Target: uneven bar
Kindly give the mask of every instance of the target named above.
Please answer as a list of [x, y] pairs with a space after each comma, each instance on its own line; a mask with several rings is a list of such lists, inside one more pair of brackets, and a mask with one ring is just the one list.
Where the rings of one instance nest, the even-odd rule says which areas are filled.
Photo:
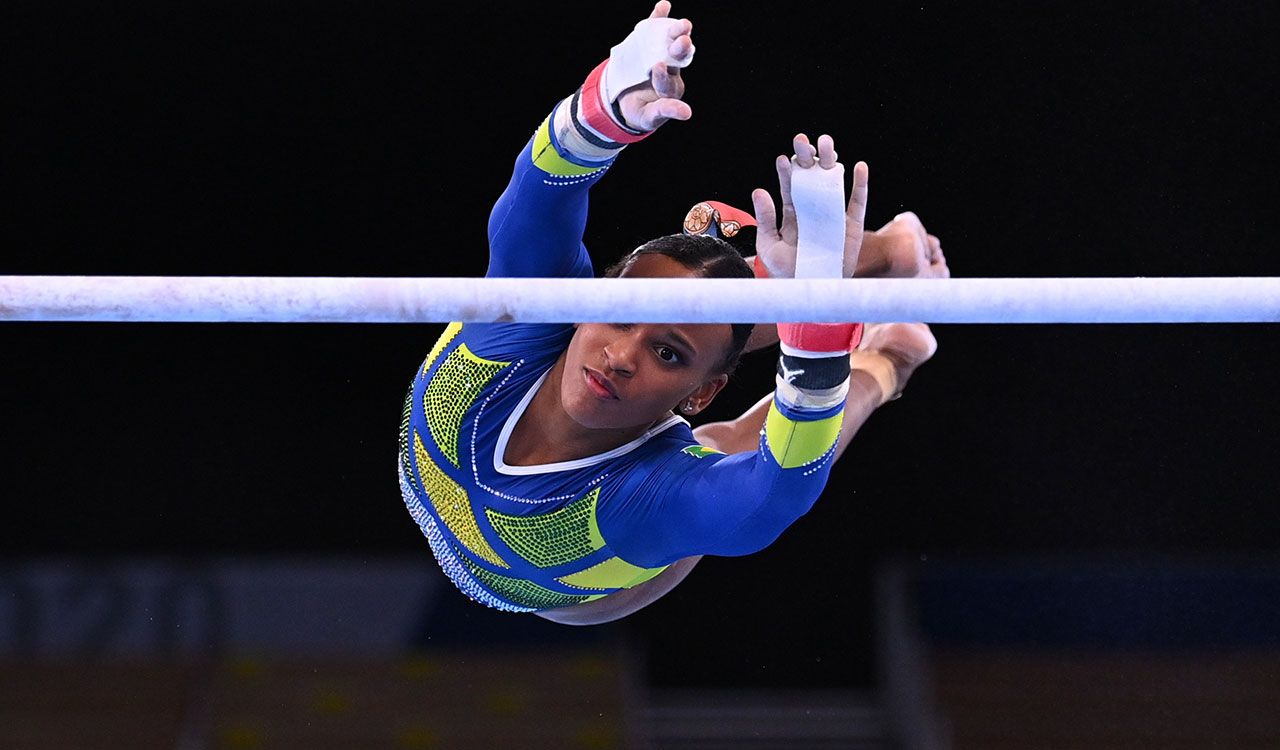
[[1280, 323], [1280, 277], [853, 279], [670, 279], [230, 277], [48, 276], [0, 276], [0, 321], [126, 322], [399, 323], [488, 322], [764, 322], [919, 321], [931, 323]]

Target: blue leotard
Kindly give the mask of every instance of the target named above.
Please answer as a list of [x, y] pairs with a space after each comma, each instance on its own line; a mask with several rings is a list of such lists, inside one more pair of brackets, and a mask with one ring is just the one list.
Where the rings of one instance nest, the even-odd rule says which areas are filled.
[[[514, 612], [550, 609], [596, 599], [650, 579], [676, 560], [693, 555], [744, 555], [765, 547], [814, 504], [828, 477], [844, 405], [816, 413], [794, 409], [774, 399], [756, 452], [726, 455], [698, 445], [687, 421], [673, 414], [630, 443], [600, 455], [543, 466], [509, 466], [504, 461], [508, 439], [532, 397], [570, 341], [574, 328], [557, 324], [454, 324], [449, 325], [417, 371], [405, 404], [400, 437], [399, 476], [404, 499], [446, 574], [466, 595], [489, 606]], [[593, 266], [582, 242], [590, 187], [611, 164], [577, 159], [557, 142], [548, 117], [518, 157], [512, 179], [491, 213], [489, 277], [591, 277]]]

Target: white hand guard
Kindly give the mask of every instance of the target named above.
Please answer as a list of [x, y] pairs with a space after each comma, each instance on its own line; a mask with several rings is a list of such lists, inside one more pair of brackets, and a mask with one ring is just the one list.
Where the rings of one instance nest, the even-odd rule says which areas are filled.
[[631, 33], [620, 43], [612, 48], [608, 64], [604, 72], [602, 91], [604, 100], [610, 107], [627, 88], [649, 81], [651, 68], [659, 61], [665, 62], [668, 66], [678, 68], [686, 67], [691, 63], [694, 51], [691, 47], [688, 53], [681, 58], [672, 57], [667, 50], [671, 43], [670, 29], [681, 21], [669, 18], [650, 18], [638, 22]]

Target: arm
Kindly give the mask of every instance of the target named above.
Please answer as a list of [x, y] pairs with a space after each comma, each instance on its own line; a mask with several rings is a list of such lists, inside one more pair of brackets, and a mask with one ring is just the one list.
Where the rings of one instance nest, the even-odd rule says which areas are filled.
[[[915, 369], [932, 357], [938, 347], [928, 325], [919, 323], [909, 324], [867, 324], [858, 350], [851, 355], [851, 379], [844, 417], [836, 444], [834, 460], [841, 456], [859, 429], [879, 406], [900, 396]], [[755, 450], [773, 394], [769, 393], [735, 420], [704, 424], [694, 429], [694, 436], [703, 445], [727, 453], [735, 453]]]
[[[862, 332], [859, 324], [778, 324], [783, 346], [778, 365], [777, 388], [767, 405], [761, 404], [763, 430], [759, 430], [758, 450], [722, 455], [689, 457], [684, 451], [650, 473], [652, 478], [635, 503], [600, 518], [600, 531], [622, 558], [648, 568], [697, 554], [744, 555], [764, 548], [812, 506], [825, 486], [839, 434], [850, 382], [849, 354]], [[829, 246], [839, 252], [845, 226], [842, 215], [842, 170], [826, 135], [818, 152], [797, 153], [796, 168], [806, 170], [803, 188], [810, 191], [814, 214], [808, 237], [816, 253]], [[859, 226], [864, 214], [867, 191], [867, 166], [860, 162], [852, 169], [852, 221]], [[824, 221], [834, 200], [836, 221]]]
[[[694, 436], [702, 445], [726, 453], [742, 453], [756, 450], [774, 394], [770, 392], [736, 419], [728, 421], [708, 423], [693, 429]], [[878, 407], [888, 400], [882, 396], [881, 387], [872, 375], [866, 371], [852, 370], [850, 386], [833, 460], [839, 458], [858, 430]]]
[[[563, 608], [535, 612], [539, 616], [560, 624], [573, 625], [595, 625], [618, 620], [651, 604], [671, 591], [686, 578], [703, 556], [699, 554], [679, 559], [656, 577], [629, 589], [625, 589], [598, 600]], [[765, 424], [775, 396], [771, 392], [735, 421], [707, 424], [695, 429], [694, 434], [702, 444], [725, 453], [754, 454], [767, 438]], [[878, 406], [889, 399], [883, 395], [885, 387], [880, 381], [884, 378], [868, 371], [855, 369], [852, 373], [849, 392], [834, 452], [828, 464], [838, 459], [858, 429]], [[724, 474], [711, 479], [731, 488], [739, 487], [738, 478], [727, 472], [716, 472]]]
[[[834, 457], [821, 461], [821, 438], [809, 455], [822, 462], [815, 473], [809, 470], [800, 453], [800, 464], [783, 469], [781, 463], [771, 463], [764, 453], [774, 454], [765, 425], [770, 410], [775, 408], [772, 392], [736, 421], [738, 429], [726, 430], [723, 435], [741, 447], [740, 451], [706, 438], [706, 430], [729, 424], [707, 425], [694, 432], [703, 444], [726, 453], [740, 453], [734, 461], [711, 463], [711, 459], [678, 458], [676, 460], [706, 462], [705, 472], [681, 478], [680, 487], [661, 491], [679, 507], [678, 511], [654, 513], [654, 517], [666, 519], [665, 544], [706, 545], [707, 553], [744, 554], [766, 545], [812, 506], [829, 473], [831, 463], [879, 402], [877, 386], [871, 376], [860, 372], [851, 386], [845, 413], [854, 425], [846, 438], [842, 426]], [[594, 625], [618, 620], [648, 606], [677, 587], [702, 558], [703, 554], [690, 554], [671, 563], [663, 572], [648, 581], [597, 600], [562, 608], [535, 612], [538, 616], [565, 625]], [[720, 546], [708, 542], [722, 536], [727, 527], [735, 532], [728, 545]], [[703, 524], [687, 524], [685, 515], [697, 507]], [[761, 512], [771, 506], [782, 509], [782, 513]], [[617, 533], [610, 531], [605, 536], [616, 539]]]
[[[812, 506], [824, 487], [838, 446], [846, 394], [852, 392], [848, 359], [828, 356], [835, 345], [851, 346], [861, 327], [848, 324], [832, 326], [787, 325], [782, 336], [788, 344], [779, 363], [778, 391], [759, 403], [742, 423], [755, 418], [758, 451], [747, 448], [733, 456], [681, 452], [645, 474], [631, 501], [599, 516], [599, 530], [623, 559], [648, 566], [670, 564], [667, 569], [651, 580], [596, 601], [538, 614], [557, 623], [586, 625], [612, 621], [639, 610], [672, 590], [705, 554], [742, 555], [765, 547]], [[866, 203], [866, 165], [859, 162], [854, 171], [854, 219], [860, 224]], [[828, 138], [825, 158], [797, 160], [800, 167], [831, 169], [837, 165]], [[856, 423], [861, 424], [874, 407], [869, 400], [859, 407]], [[873, 393], [873, 383], [859, 382], [856, 393], [864, 396]], [[821, 343], [814, 354], [804, 350], [805, 343]]]
[[692, 110], [680, 99], [684, 88], [679, 69], [692, 59], [691, 24], [686, 19], [668, 19], [670, 3], [662, 0], [622, 43], [614, 47], [610, 59], [598, 66], [575, 93], [561, 101], [541, 124], [516, 161], [511, 180], [492, 211], [489, 224], [490, 261], [487, 276], [591, 276], [590, 258], [582, 242], [587, 216], [587, 192], [627, 144], [640, 140], [670, 119], [689, 119]]

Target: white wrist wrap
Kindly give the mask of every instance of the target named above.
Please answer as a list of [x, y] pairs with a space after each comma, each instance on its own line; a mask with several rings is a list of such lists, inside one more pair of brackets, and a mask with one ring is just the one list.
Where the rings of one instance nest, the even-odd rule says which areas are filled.
[[793, 156], [791, 174], [791, 195], [796, 213], [798, 235], [795, 270], [795, 278], [842, 278], [845, 235], [844, 167], [838, 163], [829, 170], [816, 165], [810, 168], [802, 168], [796, 165]]
[[616, 157], [621, 150], [604, 148], [591, 143], [581, 136], [574, 127], [572, 119], [574, 115], [571, 103], [573, 97], [568, 97], [556, 108], [551, 126], [561, 147], [577, 157], [591, 161], [604, 162]]
[[775, 379], [775, 395], [784, 403], [794, 408], [817, 410], [824, 410], [846, 401], [849, 389], [849, 382], [847, 378], [839, 385], [830, 389], [812, 390], [798, 388], [778, 375]]
[[665, 62], [668, 66], [678, 68], [686, 67], [691, 63], [694, 52], [693, 48], [682, 58], [674, 58], [667, 52], [672, 40], [669, 35], [670, 28], [680, 22], [676, 19], [666, 18], [648, 18], [637, 23], [632, 32], [620, 43], [612, 47], [608, 65], [603, 74], [603, 90], [605, 103], [611, 106], [625, 89], [649, 81], [651, 68], [659, 61]]

